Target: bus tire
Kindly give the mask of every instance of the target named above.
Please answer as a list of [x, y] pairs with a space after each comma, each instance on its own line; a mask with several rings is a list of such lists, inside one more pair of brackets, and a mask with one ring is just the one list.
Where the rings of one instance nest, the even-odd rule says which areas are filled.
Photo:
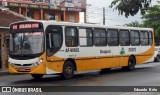
[[136, 61], [134, 57], [132, 56], [130, 56], [128, 60], [128, 66], [122, 67], [123, 70], [132, 71], [135, 69]]
[[100, 73], [103, 74], [104, 74], [110, 71], [112, 69], [110, 68], [104, 68], [106, 69], [101, 69]]
[[64, 63], [63, 70], [62, 77], [67, 80], [67, 79], [71, 79], [74, 75], [74, 72], [75, 68], [72, 62], [71, 61], [67, 61]]
[[43, 74], [31, 74], [32, 77], [37, 80], [42, 78], [43, 76]]

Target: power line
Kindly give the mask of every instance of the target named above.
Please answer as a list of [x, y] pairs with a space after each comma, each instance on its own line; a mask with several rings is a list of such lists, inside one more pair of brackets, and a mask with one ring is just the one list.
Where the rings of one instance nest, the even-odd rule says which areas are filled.
[[[89, 6], [88, 8], [87, 6], [86, 12], [86, 16], [87, 22], [90, 21], [95, 21], [93, 20], [99, 21], [104, 24], [106, 21], [113, 21], [122, 22], [126, 22], [133, 21], [133, 19], [127, 18], [125, 18], [125, 16], [118, 14], [120, 13], [116, 10], [115, 12], [112, 8], [105, 7], [103, 8], [104, 7], [94, 6]], [[136, 18], [140, 20], [140, 18], [134, 17]], [[105, 8], [105, 10], [103, 9]]]

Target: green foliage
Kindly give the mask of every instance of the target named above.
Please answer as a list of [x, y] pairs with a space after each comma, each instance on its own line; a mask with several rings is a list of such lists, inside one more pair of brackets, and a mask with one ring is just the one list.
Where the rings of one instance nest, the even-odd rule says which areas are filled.
[[[157, 37], [160, 37], [160, 5], [155, 5], [151, 7], [149, 6], [152, 0], [115, 0], [111, 3], [110, 8], [115, 7], [116, 11], [117, 9], [121, 15], [125, 14], [125, 17], [127, 17], [131, 15], [132, 16], [136, 15], [139, 11], [143, 14], [142, 18], [143, 20], [143, 24], [140, 24], [140, 23], [136, 21], [128, 24], [124, 24], [127, 26], [134, 27], [144, 27], [153, 28], [155, 33], [156, 38]], [[156, 1], [159, 3], [160, 3], [160, 1]]]
[[142, 16], [142, 19], [144, 19], [143, 23], [145, 27], [152, 28], [154, 29], [155, 35], [155, 36], [159, 37], [157, 36], [160, 36], [160, 6], [158, 5], [154, 5], [154, 6], [149, 8], [146, 14]]
[[142, 24], [137, 21], [136, 21], [129, 23], [124, 25], [124, 26], [135, 27], [143, 27], [143, 24]]
[[145, 14], [145, 13], [149, 6], [151, 2], [151, 0], [116, 0], [112, 1], [112, 2], [110, 6], [111, 8], [115, 7], [114, 8], [119, 11], [119, 14], [123, 15], [124, 12], [125, 16], [126, 17], [127, 17], [131, 15], [132, 16], [136, 15], [140, 10], [141, 12], [141, 14]]

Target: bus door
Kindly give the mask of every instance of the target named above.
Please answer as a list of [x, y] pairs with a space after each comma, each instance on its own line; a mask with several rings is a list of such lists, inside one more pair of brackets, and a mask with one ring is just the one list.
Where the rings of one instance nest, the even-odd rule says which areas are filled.
[[62, 45], [62, 41], [63, 37], [62, 32], [63, 34], [63, 30], [61, 26], [60, 26], [51, 25], [47, 27], [46, 30], [46, 47], [47, 57], [47, 61], [58, 61], [59, 59], [53, 55], [55, 54], [61, 49]]

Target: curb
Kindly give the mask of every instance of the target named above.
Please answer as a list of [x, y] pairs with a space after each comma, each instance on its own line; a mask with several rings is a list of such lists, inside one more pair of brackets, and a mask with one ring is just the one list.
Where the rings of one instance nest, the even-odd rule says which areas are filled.
[[[8, 75], [23, 75], [23, 74], [12, 74], [12, 73], [9, 73], [9, 71], [2, 71], [0, 70], [0, 78], [1, 76], [8, 76]], [[24, 75], [25, 75], [25, 74]]]
[[8, 71], [0, 71], [0, 76], [11, 75]]

